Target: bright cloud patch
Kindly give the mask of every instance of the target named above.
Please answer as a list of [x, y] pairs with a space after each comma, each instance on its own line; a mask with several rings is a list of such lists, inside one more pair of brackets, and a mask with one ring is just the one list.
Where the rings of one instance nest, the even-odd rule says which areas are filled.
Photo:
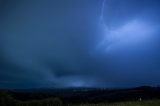
[[111, 30], [105, 26], [103, 24], [104, 28], [103, 26], [104, 36], [105, 36], [103, 40], [101, 41], [97, 47], [97, 48], [101, 48], [102, 47], [106, 49], [104, 50], [108, 50], [107, 51], [112, 49], [112, 47], [124, 45], [128, 46], [135, 45], [139, 44], [144, 43], [149, 40], [149, 39], [154, 32], [155, 32], [155, 28], [154, 28], [148, 24], [142, 21], [138, 20], [133, 20], [131, 21], [130, 21], [124, 24], [118, 28], [116, 29], [111, 29]]

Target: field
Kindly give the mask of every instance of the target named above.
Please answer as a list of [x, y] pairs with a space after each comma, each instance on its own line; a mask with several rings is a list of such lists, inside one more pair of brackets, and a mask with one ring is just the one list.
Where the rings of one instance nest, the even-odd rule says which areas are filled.
[[70, 106], [160, 106], [160, 100], [147, 100], [143, 101], [136, 101], [124, 102], [110, 103], [103, 103], [101, 104], [102, 103], [96, 104], [88, 104], [74, 105], [67, 105]]
[[83, 88], [63, 89], [27, 89], [9, 90], [0, 90], [0, 106], [160, 106], [160, 87], [151, 87], [144, 86], [140, 87], [124, 89], [103, 89], [87, 88]]

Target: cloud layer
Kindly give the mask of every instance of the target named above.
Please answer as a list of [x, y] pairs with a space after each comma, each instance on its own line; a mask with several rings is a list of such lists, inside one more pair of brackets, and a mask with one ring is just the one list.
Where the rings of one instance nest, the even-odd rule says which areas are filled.
[[[99, 24], [101, 14], [102, 0], [74, 0], [62, 1], [56, 0], [52, 1], [48, 0], [22, 1], [18, 0], [14, 1], [10, 0], [2, 0], [0, 3], [2, 5], [0, 9], [1, 18], [0, 19], [2, 30], [1, 28], [0, 43], [0, 87], [19, 88], [46, 87], [124, 87], [144, 85], [157, 85], [160, 81], [159, 77], [160, 73], [160, 58], [159, 39], [160, 41], [159, 32], [160, 19], [159, 16], [159, 0], [153, 0], [107, 0], [105, 2], [103, 22]], [[106, 29], [105, 30], [103, 24]]]

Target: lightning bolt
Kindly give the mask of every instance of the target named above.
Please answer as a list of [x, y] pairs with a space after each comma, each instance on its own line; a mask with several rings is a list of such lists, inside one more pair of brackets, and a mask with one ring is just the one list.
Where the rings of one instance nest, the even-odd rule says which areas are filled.
[[104, 46], [105, 41], [106, 43], [107, 38], [106, 35], [107, 37], [108, 28], [105, 23], [104, 18], [104, 11], [106, 0], [103, 0], [102, 5], [101, 11], [100, 15], [99, 24], [101, 31], [104, 36], [103, 40], [101, 41], [99, 41], [101, 42], [97, 44], [96, 49], [100, 48], [103, 44]]
[[104, 8], [105, 6], [106, 0], [103, 0], [102, 5], [100, 17], [100, 22], [103, 21], [104, 21], [103, 19], [104, 15], [103, 17], [104, 12]]

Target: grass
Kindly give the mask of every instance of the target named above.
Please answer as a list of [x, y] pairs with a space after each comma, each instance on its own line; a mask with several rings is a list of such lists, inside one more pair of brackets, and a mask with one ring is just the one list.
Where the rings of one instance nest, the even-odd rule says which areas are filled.
[[[41, 100], [35, 100], [27, 101], [23, 102], [25, 101], [20, 101], [15, 99], [10, 95], [6, 93], [2, 92], [0, 94], [0, 106], [63, 106], [63, 101], [61, 99], [57, 98], [49, 98]], [[68, 106], [160, 106], [160, 99], [158, 100], [159, 99], [155, 100], [157, 99], [153, 100], [143, 100], [139, 99], [141, 100], [134, 101], [118, 102], [112, 103], [108, 103], [92, 104], [84, 104], [84, 103], [76, 105], [74, 104], [68, 104]]]
[[94, 104], [87, 104], [73, 105], [67, 105], [70, 106], [160, 106], [160, 100], [147, 100], [143, 101], [134, 101], [122, 102], [112, 103], [108, 103]]

